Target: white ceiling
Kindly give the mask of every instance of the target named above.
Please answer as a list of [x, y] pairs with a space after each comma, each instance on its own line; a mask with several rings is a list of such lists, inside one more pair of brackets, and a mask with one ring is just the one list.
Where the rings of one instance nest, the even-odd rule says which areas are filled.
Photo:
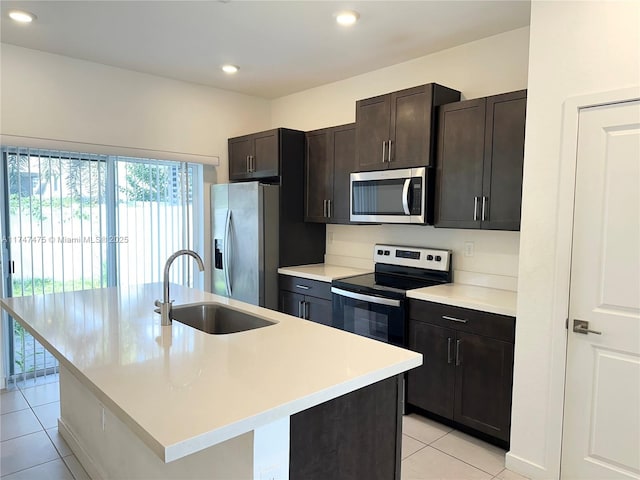
[[[0, 7], [2, 14], [0, 36], [2, 42], [133, 70], [221, 88], [267, 98], [275, 98], [360, 74], [475, 40], [528, 25], [530, 16], [530, 0], [412, 1], [120, 1], [3, 1]], [[352, 28], [339, 27], [334, 20], [334, 13], [344, 9], [353, 9], [361, 13], [360, 21]], [[17, 25], [6, 16], [10, 9], [24, 9], [39, 17], [30, 25]], [[225, 63], [240, 65], [240, 71], [232, 77], [222, 73], [219, 67]]]

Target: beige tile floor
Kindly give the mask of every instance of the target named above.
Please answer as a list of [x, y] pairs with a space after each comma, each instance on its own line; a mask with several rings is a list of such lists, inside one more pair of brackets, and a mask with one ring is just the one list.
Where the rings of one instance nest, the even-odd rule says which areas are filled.
[[57, 480], [88, 480], [89, 477], [58, 432], [57, 419], [60, 413], [59, 386], [56, 376], [49, 376], [46, 380], [24, 382], [16, 387], [2, 392], [0, 398], [0, 477], [4, 480], [36, 480], [40, 479]]
[[[0, 394], [0, 477], [4, 480], [85, 480], [89, 477], [58, 432], [57, 425], [60, 406], [58, 379], [54, 376], [48, 378], [45, 383], [27, 382]], [[504, 462], [505, 451], [482, 441], [420, 416], [412, 414], [403, 418], [402, 471], [402, 480], [470, 480], [474, 479], [521, 480], [526, 478], [505, 469]]]
[[527, 480], [523, 476], [505, 469], [505, 450], [499, 448], [443, 425], [415, 414], [411, 414], [403, 417], [402, 480], [470, 480], [474, 479], [485, 480]]

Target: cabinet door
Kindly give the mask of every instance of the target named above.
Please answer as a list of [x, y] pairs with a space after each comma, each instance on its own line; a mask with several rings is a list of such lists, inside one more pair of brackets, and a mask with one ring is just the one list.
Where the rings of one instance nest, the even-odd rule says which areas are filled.
[[253, 141], [250, 135], [229, 139], [228, 143], [229, 165], [229, 180], [237, 180], [250, 178], [248, 157], [253, 154]]
[[482, 225], [484, 229], [520, 230], [520, 224], [525, 130], [526, 101], [526, 90], [506, 94], [487, 97], [483, 189], [485, 208]]
[[379, 170], [387, 168], [387, 161], [388, 151], [385, 146], [390, 138], [391, 97], [389, 94], [358, 101], [356, 102], [357, 152], [358, 169], [362, 171]]
[[332, 303], [331, 301], [315, 297], [305, 296], [305, 305], [306, 319], [325, 325], [332, 325]]
[[331, 129], [323, 129], [306, 133], [307, 144], [305, 161], [306, 165], [305, 194], [305, 221], [325, 223], [329, 220], [327, 201], [332, 198], [333, 190], [333, 160], [330, 155], [329, 146], [332, 139]]
[[437, 158], [436, 215], [435, 225], [439, 227], [462, 228], [480, 228], [483, 164], [484, 150], [485, 98], [447, 104], [441, 107], [439, 119], [439, 138]]
[[400, 479], [401, 445], [401, 413], [399, 407], [399, 378], [391, 377], [290, 416], [290, 456], [289, 479], [322, 480], [336, 479], [345, 480], [383, 480]]
[[424, 85], [422, 86], [395, 92], [391, 96], [391, 160], [389, 168], [401, 168], [432, 165], [430, 153], [432, 94], [432, 85]]
[[411, 404], [446, 418], [453, 419], [454, 408], [455, 363], [454, 356], [455, 331], [418, 321], [409, 320], [409, 349], [423, 354], [423, 364], [419, 367], [409, 371], [407, 379], [407, 402]]
[[305, 300], [303, 295], [284, 290], [280, 290], [279, 301], [279, 311], [284, 313], [298, 317], [302, 317], [302, 302]]
[[334, 166], [333, 189], [333, 197], [331, 198], [330, 215], [330, 223], [348, 223], [350, 214], [350, 173], [357, 171], [356, 154], [356, 129], [355, 124], [351, 124], [333, 128], [333, 158]]
[[252, 174], [252, 178], [261, 178], [279, 176], [279, 138], [277, 130], [272, 130], [253, 135], [254, 149], [254, 170]]
[[456, 351], [455, 399], [454, 420], [460, 423], [505, 441], [509, 441], [513, 363], [513, 344], [469, 333], [457, 332]]

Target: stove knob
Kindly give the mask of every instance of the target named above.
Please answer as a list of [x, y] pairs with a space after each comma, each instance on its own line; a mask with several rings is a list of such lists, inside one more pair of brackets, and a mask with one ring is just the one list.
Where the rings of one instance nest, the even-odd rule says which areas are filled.
[[438, 255], [436, 256], [435, 257], [435, 261], [439, 262], [440, 261], [442, 260], [442, 257]]
[[384, 253], [385, 257], [386, 256], [390, 255], [390, 251], [389, 250], [385, 250]]
[[378, 255], [382, 255], [384, 254], [383, 250], [379, 249], [378, 251], [377, 249], [377, 253]]
[[432, 256], [434, 255], [427, 255], [427, 259], [428, 261], [432, 261], [434, 257]]

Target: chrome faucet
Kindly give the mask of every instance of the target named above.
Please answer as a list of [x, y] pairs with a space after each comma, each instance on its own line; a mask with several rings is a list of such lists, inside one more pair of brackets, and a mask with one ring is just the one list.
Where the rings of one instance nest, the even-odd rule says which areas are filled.
[[157, 300], [155, 302], [155, 306], [159, 308], [155, 311], [161, 315], [161, 325], [166, 326], [171, 325], [171, 313], [173, 300], [170, 300], [169, 277], [169, 272], [171, 265], [175, 259], [182, 255], [188, 255], [194, 258], [198, 265], [200, 271], [204, 271], [204, 264], [200, 256], [192, 250], [183, 249], [173, 253], [167, 260], [164, 269], [163, 301]]

